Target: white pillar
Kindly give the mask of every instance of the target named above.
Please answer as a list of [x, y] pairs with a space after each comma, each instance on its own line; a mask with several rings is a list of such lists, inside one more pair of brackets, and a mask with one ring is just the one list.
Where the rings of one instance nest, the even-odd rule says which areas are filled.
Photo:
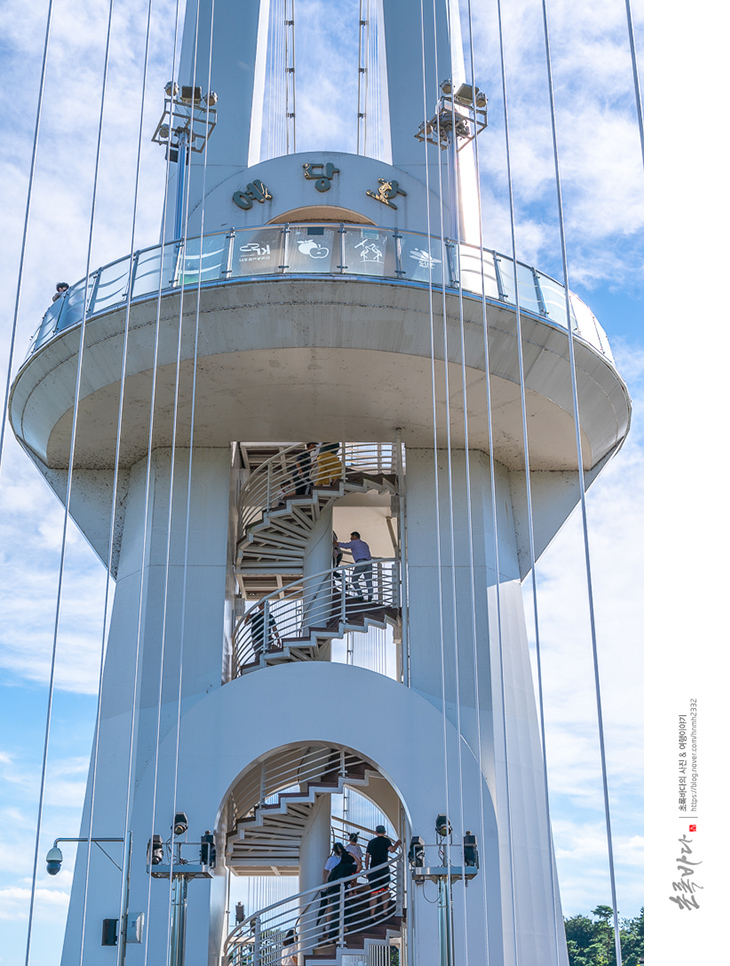
[[[146, 845], [153, 830], [153, 799], [137, 794], [142, 776], [155, 768], [157, 745], [176, 728], [179, 690], [181, 715], [221, 684], [230, 461], [227, 449], [200, 448], [193, 451], [190, 514], [187, 510], [188, 450], [178, 449], [175, 454], [172, 526], [169, 522], [171, 452], [157, 449], [152, 455], [148, 508], [145, 516], [146, 459], [132, 468], [101, 696], [101, 716], [96, 773], [89, 776], [81, 835], [88, 834], [92, 789], [94, 797], [93, 836], [112, 836], [124, 831], [128, 786], [133, 836], [131, 909], [146, 910], [149, 879], [144, 870]], [[119, 884], [112, 865], [100, 854], [93, 856], [87, 899], [86, 941], [96, 948], [102, 919], [119, 917]], [[213, 827], [217, 816], [195, 813], [195, 802], [173, 800], [174, 759], [159, 758], [154, 832], [168, 839], [173, 813], [179, 807], [189, 815], [190, 841], [197, 842], [204, 831]], [[78, 966], [86, 862], [76, 861], [62, 966]], [[208, 952], [209, 883], [193, 882], [188, 892], [188, 923], [205, 921], [204, 937], [196, 938], [200, 930], [188, 929], [189, 947]], [[167, 883], [157, 879], [151, 883], [152, 911], [150, 922], [155, 922], [156, 961], [164, 962], [168, 894]], [[214, 735], [201, 736], [213, 753]], [[181, 756], [201, 749], [180, 748]], [[206, 766], [201, 758], [201, 780]]]

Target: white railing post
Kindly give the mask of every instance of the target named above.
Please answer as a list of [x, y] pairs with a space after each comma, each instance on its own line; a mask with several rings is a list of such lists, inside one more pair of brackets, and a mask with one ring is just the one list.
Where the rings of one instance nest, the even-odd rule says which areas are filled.
[[346, 618], [346, 569], [341, 567], [340, 572], [341, 583], [340, 592], [340, 620], [344, 625]]
[[341, 947], [345, 945], [344, 941], [345, 921], [345, 886], [342, 880], [339, 885], [339, 896], [338, 937], [337, 945]]
[[269, 649], [269, 635], [270, 613], [269, 614], [270, 606], [270, 602], [267, 598], [264, 602], [263, 636], [262, 647], [262, 653], [266, 653]]
[[259, 802], [262, 806], [265, 802], [266, 796], [266, 784], [265, 780], [266, 772], [266, 766], [264, 761], [261, 767], [261, 772], [259, 794]]
[[261, 966], [260, 929], [260, 919], [256, 918], [254, 922], [254, 953], [253, 966]]
[[271, 504], [271, 486], [272, 482], [271, 478], [272, 472], [272, 467], [270, 462], [267, 467], [266, 497], [266, 509], [270, 508]]

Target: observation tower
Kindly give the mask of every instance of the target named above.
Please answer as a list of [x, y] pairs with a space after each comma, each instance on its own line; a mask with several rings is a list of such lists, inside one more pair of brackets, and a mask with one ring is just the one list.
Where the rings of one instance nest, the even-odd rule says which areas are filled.
[[[202, 0], [188, 4], [178, 69], [160, 100], [161, 119], [154, 132], [169, 165], [160, 244], [124, 255], [78, 282], [50, 308], [11, 390], [10, 415], [16, 435], [116, 581], [81, 837], [124, 840], [121, 875], [99, 849], [78, 848], [62, 963], [272, 966], [290, 953], [309, 966], [386, 964], [395, 946], [403, 964], [567, 965], [550, 829], [544, 765], [520, 584], [628, 431], [631, 404], [601, 327], [587, 306], [542, 272], [483, 246], [474, 148], [487, 123], [486, 96], [465, 73], [458, 23], [443, 0], [423, 22], [418, 0], [381, 0], [372, 21], [361, 21], [361, 77], [379, 111], [360, 110], [359, 153], [296, 152], [292, 3], [283, 24], [285, 64], [274, 80], [270, 3]], [[375, 828], [356, 818], [355, 801], [367, 801], [397, 847], [381, 867], [381, 892], [356, 874], [321, 893], [324, 862], [334, 839], [375, 837]], [[230, 897], [239, 877], [291, 879], [290, 896], [233, 916]], [[355, 532], [370, 548], [367, 564], [333, 552]], [[358, 641], [378, 639], [383, 662], [357, 660]], [[275, 111], [285, 115], [279, 149], [266, 132]]]

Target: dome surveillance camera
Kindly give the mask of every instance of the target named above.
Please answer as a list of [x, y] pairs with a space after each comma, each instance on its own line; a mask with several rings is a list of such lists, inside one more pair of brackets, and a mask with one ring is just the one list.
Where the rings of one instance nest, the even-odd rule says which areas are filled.
[[49, 851], [46, 857], [47, 869], [48, 874], [52, 875], [56, 875], [60, 870], [63, 858], [61, 850], [57, 847], [53, 847]]

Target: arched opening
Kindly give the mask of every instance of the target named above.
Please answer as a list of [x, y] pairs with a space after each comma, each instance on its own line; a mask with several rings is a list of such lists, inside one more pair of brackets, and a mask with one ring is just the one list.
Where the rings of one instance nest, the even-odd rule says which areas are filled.
[[[383, 957], [403, 941], [404, 878], [402, 841], [408, 841], [409, 823], [399, 794], [375, 763], [348, 748], [325, 742], [304, 742], [275, 749], [251, 764], [238, 777], [224, 802], [221, 814], [226, 833], [225, 863], [229, 877], [228, 953], [233, 964], [244, 963], [255, 944], [267, 946], [267, 955], [282, 956], [292, 932], [296, 935], [298, 959], [316, 950], [320, 956], [331, 946], [342, 946], [351, 953], [353, 966], [365, 945], [381, 944]], [[354, 856], [345, 863], [332, 847], [340, 844]]]
[[279, 215], [267, 223], [270, 224], [301, 223], [318, 222], [328, 222], [369, 225], [373, 227], [376, 223], [359, 212], [339, 206], [327, 205], [316, 205], [292, 209]]

